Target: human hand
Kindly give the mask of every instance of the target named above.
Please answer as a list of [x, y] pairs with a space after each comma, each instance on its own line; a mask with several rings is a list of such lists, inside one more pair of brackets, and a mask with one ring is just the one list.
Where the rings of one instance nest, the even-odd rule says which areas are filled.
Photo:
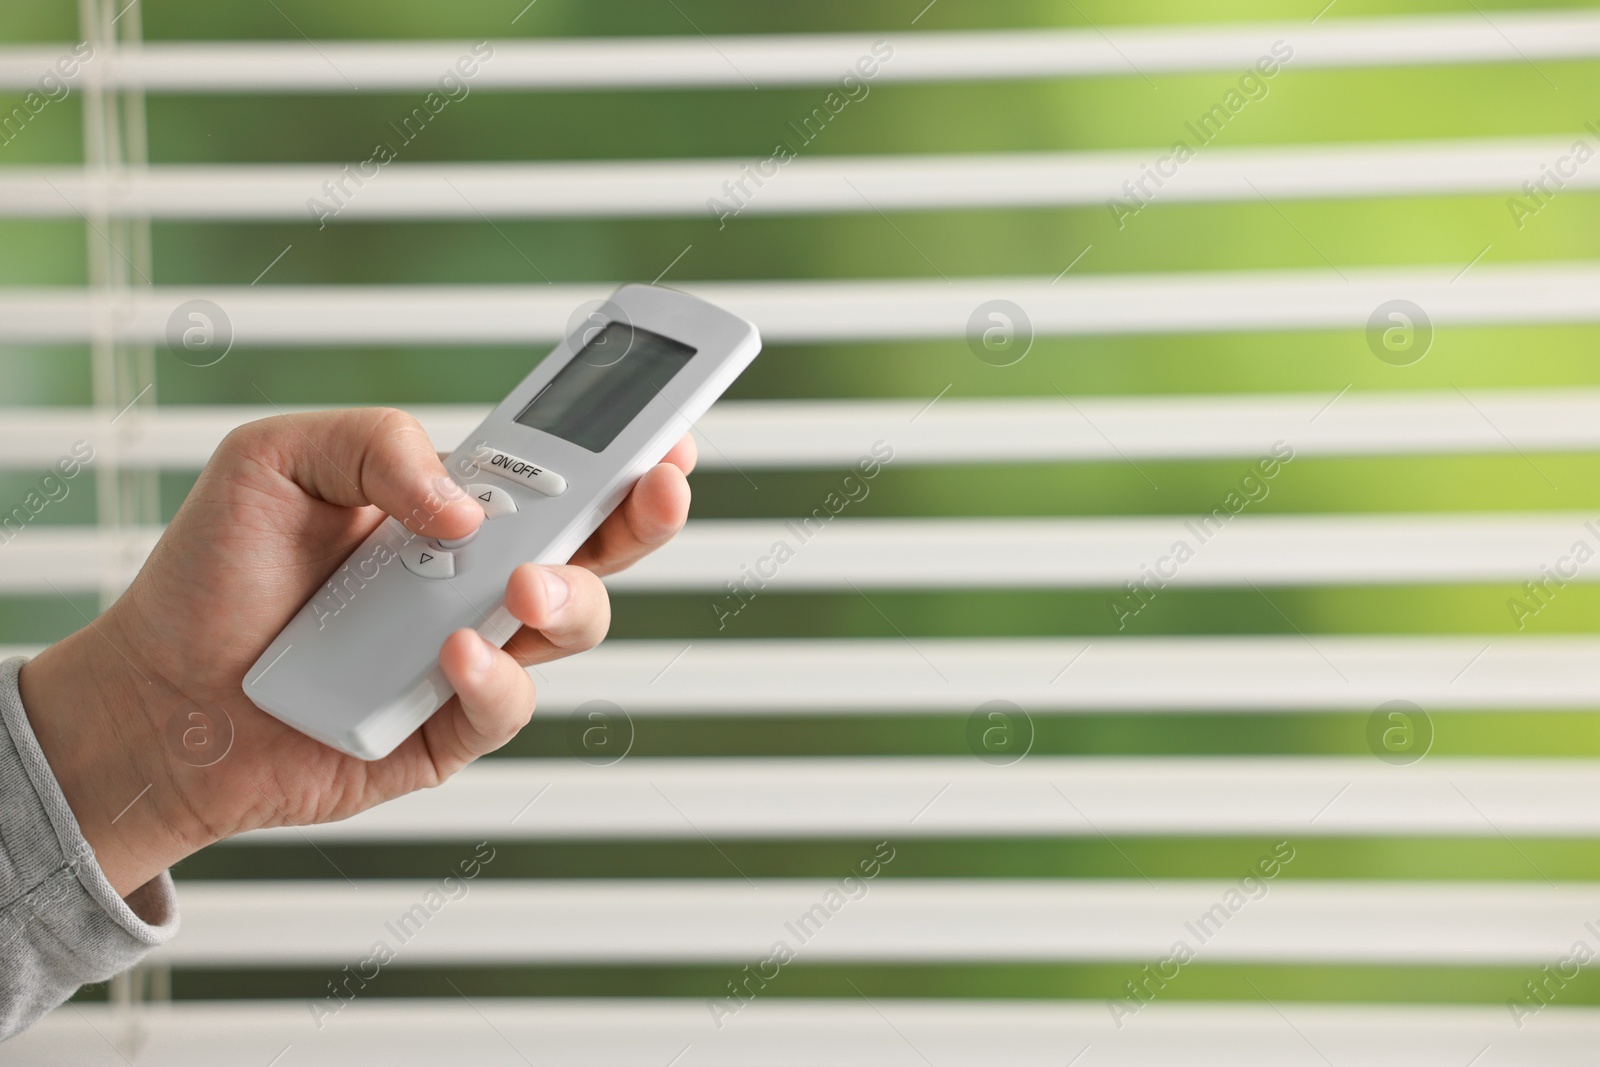
[[625, 568], [671, 538], [686, 520], [695, 445], [687, 436], [633, 490], [566, 566], [520, 565], [507, 581], [506, 605], [524, 626], [501, 651], [466, 629], [445, 640], [438, 662], [458, 694], [386, 758], [368, 763], [316, 742], [254, 707], [240, 689], [245, 673], [290, 618], [387, 515], [414, 516], [413, 532], [442, 539], [466, 536], [484, 519], [476, 502], [455, 488], [422, 428], [407, 413], [386, 409], [359, 409], [275, 417], [238, 428], [224, 440], [126, 593], [100, 617], [23, 666], [20, 693], [39, 742], [108, 880], [124, 896], [199, 847], [254, 828], [335, 821], [402, 794], [441, 783], [477, 757], [502, 746], [527, 722], [535, 707], [535, 687], [523, 668], [586, 650], [601, 641], [609, 625], [609, 600], [599, 577]]

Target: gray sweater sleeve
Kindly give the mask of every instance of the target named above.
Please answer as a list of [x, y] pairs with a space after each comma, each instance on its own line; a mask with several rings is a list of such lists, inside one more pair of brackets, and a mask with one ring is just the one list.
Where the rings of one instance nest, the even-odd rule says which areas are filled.
[[34, 736], [19, 695], [18, 676], [23, 659], [0, 662], [0, 1040], [15, 1035], [72, 995], [83, 984], [103, 981], [135, 964], [151, 949], [171, 939], [178, 926], [173, 884], [166, 873], [132, 893], [126, 901], [117, 894], [99, 867]]

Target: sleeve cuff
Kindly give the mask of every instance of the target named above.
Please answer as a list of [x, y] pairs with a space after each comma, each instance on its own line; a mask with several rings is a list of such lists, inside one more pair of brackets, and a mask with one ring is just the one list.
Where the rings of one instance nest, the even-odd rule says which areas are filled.
[[0, 958], [41, 969], [44, 985], [57, 985], [65, 978], [75, 985], [103, 981], [137, 963], [150, 950], [169, 941], [178, 930], [176, 899], [171, 877], [166, 872], [122, 899], [103, 874], [36, 740], [19, 696], [18, 677], [24, 659], [12, 659], [0, 664], [0, 798]]

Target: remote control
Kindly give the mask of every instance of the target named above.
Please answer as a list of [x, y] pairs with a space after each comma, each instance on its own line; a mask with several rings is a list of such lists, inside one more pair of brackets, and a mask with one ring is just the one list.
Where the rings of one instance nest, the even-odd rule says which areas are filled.
[[495, 646], [503, 646], [521, 625], [504, 607], [504, 589], [512, 571], [521, 563], [564, 564], [629, 492], [730, 385], [761, 350], [755, 326], [699, 299], [664, 288], [631, 284], [620, 289], [545, 358], [445, 461], [448, 472], [484, 509], [486, 520], [472, 536], [448, 543], [414, 534], [393, 516], [384, 521], [296, 614], [246, 674], [243, 690], [256, 706], [320, 742], [369, 761], [386, 756], [454, 694], [437, 663], [443, 640], [457, 629], [470, 626]]

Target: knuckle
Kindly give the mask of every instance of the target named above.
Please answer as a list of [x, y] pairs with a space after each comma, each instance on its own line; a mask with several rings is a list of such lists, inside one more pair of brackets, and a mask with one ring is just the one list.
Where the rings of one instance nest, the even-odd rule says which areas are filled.
[[498, 708], [487, 726], [480, 728], [480, 733], [491, 746], [491, 750], [500, 748], [512, 739], [531, 722], [535, 706], [535, 699], [532, 693], [520, 694], [506, 698], [502, 706]]
[[236, 470], [255, 464], [261, 464], [281, 471], [288, 463], [299, 437], [287, 421], [294, 416], [279, 415], [243, 424], [234, 428], [224, 436], [207, 465], [227, 470]]
[[609, 602], [605, 601], [598, 605], [587, 622], [575, 636], [576, 638], [571, 647], [578, 651], [586, 651], [599, 645], [608, 634], [611, 616]]
[[531, 692], [518, 703], [511, 718], [512, 734], [519, 732], [529, 724], [534, 715], [536, 707], [536, 696]]
[[[365, 417], [370, 420], [371, 436], [381, 438], [395, 438], [420, 437], [423, 441], [428, 441], [426, 434], [418, 420], [408, 412], [394, 407], [378, 407], [365, 410]], [[433, 450], [430, 440], [427, 445], [429, 452]]]
[[568, 580], [581, 589], [583, 594], [578, 597], [579, 625], [582, 639], [589, 641], [585, 647], [592, 647], [600, 642], [608, 631], [611, 618], [611, 607], [608, 589], [598, 576], [582, 567], [568, 567]]
[[273, 417], [242, 424], [229, 431], [218, 445], [217, 454], [224, 457], [247, 455], [257, 452], [262, 443], [271, 437]]

